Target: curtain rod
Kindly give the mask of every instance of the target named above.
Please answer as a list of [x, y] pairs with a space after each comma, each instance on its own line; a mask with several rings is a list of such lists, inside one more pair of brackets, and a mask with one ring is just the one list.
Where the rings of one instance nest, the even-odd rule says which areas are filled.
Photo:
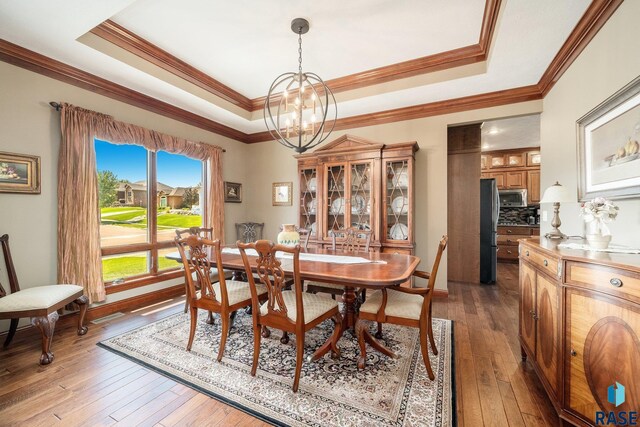
[[[61, 105], [57, 102], [51, 101], [53, 102], [49, 102], [49, 105], [57, 111], [60, 111], [61, 107]], [[225, 153], [226, 153], [226, 149], [222, 149], [222, 152]]]

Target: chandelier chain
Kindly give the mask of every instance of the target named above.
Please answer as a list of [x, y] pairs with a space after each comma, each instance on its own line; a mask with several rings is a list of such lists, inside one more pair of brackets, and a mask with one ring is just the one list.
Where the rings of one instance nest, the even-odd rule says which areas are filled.
[[298, 39], [299, 47], [298, 51], [299, 55], [299, 72], [302, 73], [302, 39], [301, 35], [302, 33], [302, 29], [300, 29], [298, 35], [299, 33], [299, 41]]

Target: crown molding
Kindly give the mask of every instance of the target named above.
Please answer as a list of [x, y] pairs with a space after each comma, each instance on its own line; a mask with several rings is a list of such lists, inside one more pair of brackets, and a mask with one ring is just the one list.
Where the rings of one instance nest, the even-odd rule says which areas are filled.
[[90, 91], [182, 122], [236, 140], [243, 141], [247, 138], [247, 134], [217, 122], [179, 108], [149, 96], [112, 82], [27, 49], [0, 38], [0, 60]]
[[177, 76], [247, 111], [251, 111], [252, 105], [252, 100], [174, 56], [111, 20], [107, 20], [92, 29], [91, 33]]
[[[501, 0], [486, 0], [479, 42], [476, 44], [365, 71], [333, 79], [325, 82], [334, 93], [342, 92], [424, 74], [481, 62], [486, 60], [500, 9]], [[203, 89], [249, 112], [263, 110], [266, 97], [250, 99], [162, 49], [111, 20], [107, 20], [92, 29], [91, 33], [153, 64], [158, 67]]]
[[[489, 107], [540, 99], [544, 98], [553, 86], [621, 4], [624, 0], [594, 0], [567, 39], [537, 84], [487, 93], [343, 118], [337, 120], [335, 130], [341, 130], [376, 125]], [[254, 143], [272, 140], [267, 131], [248, 134], [182, 109], [57, 61], [4, 40], [0, 39], [0, 60], [108, 97], [244, 143]], [[484, 39], [490, 44], [491, 35], [486, 33], [496, 26], [488, 22], [483, 24]], [[494, 15], [499, 8], [499, 0], [488, 0], [487, 8], [491, 7]]]
[[623, 2], [623, 0], [594, 0], [589, 6], [569, 36], [552, 61], [539, 81], [538, 85], [543, 97], [547, 95], [551, 89], [564, 73]]

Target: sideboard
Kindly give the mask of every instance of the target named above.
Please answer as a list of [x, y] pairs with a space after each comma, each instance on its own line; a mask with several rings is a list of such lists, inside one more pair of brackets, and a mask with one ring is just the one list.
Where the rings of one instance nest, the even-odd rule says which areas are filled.
[[[557, 243], [541, 237], [519, 240], [519, 257], [520, 261], [519, 282], [520, 301], [519, 314], [519, 336], [523, 360], [529, 359], [563, 422], [568, 425], [589, 426], [596, 425], [596, 417], [627, 416], [640, 410], [640, 255], [609, 253], [557, 248]], [[609, 401], [617, 394], [618, 400]]]

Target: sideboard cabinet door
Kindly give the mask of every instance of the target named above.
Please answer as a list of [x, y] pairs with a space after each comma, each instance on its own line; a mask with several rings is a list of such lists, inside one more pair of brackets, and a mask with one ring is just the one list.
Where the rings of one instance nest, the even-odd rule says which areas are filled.
[[520, 335], [522, 338], [522, 342], [531, 355], [535, 355], [535, 344], [536, 334], [535, 330], [536, 324], [534, 316], [535, 314], [536, 292], [536, 272], [525, 263], [521, 262], [520, 267]]
[[541, 274], [537, 274], [536, 281], [536, 328], [536, 361], [546, 381], [551, 388], [555, 398], [557, 396], [559, 379], [558, 371], [559, 341], [559, 329], [558, 317], [559, 297], [558, 286]]
[[[639, 411], [640, 405], [640, 309], [635, 305], [620, 299], [589, 291], [567, 288], [565, 301], [566, 319], [566, 333], [565, 382], [565, 406], [570, 412], [595, 425], [595, 411], [616, 411]], [[625, 401], [617, 407], [608, 401], [608, 391], [611, 386], [616, 387], [616, 382], [625, 387]]]

